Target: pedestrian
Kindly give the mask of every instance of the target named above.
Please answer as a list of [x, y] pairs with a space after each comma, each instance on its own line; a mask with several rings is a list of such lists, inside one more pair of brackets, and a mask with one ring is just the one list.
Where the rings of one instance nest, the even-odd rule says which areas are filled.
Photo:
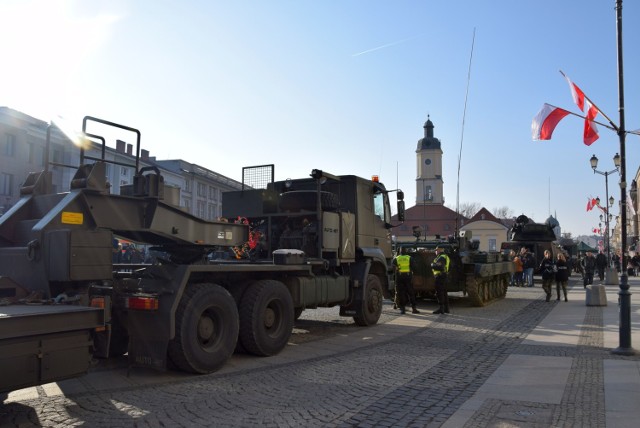
[[413, 271], [415, 270], [415, 263], [411, 257], [406, 253], [404, 248], [400, 247], [398, 251], [398, 255], [394, 258], [393, 263], [396, 275], [396, 302], [401, 314], [405, 314], [408, 299], [412, 307], [412, 313], [416, 314], [420, 313], [416, 307], [416, 296], [412, 284]]
[[560, 289], [562, 288], [565, 303], [568, 301], [567, 294], [567, 284], [570, 273], [565, 255], [561, 253], [557, 257], [555, 278], [556, 282], [557, 301], [561, 300], [560, 299]]
[[523, 263], [519, 255], [516, 254], [513, 259], [513, 262], [515, 266], [515, 270], [513, 282], [513, 285], [518, 287], [522, 287], [523, 285], [523, 273], [524, 269], [523, 267]]
[[604, 281], [605, 269], [606, 268], [608, 261], [607, 263], [607, 258], [605, 254], [604, 254], [602, 250], [600, 250], [597, 255], [596, 258], [596, 265], [598, 272], [598, 274], [600, 281]]
[[583, 277], [583, 283], [584, 289], [588, 285], [593, 284], [593, 277], [596, 267], [596, 260], [591, 251], [587, 251], [586, 256], [582, 259]]
[[546, 302], [550, 301], [552, 286], [554, 280], [556, 275], [555, 274], [557, 269], [551, 254], [551, 250], [544, 250], [544, 257], [540, 264], [538, 269], [541, 273], [542, 277], [542, 287], [546, 295]]
[[536, 266], [536, 261], [533, 254], [525, 246], [521, 250], [521, 257], [523, 264], [524, 280], [525, 286], [530, 287], [534, 287], [534, 280], [533, 276], [534, 270]]
[[617, 272], [620, 273], [621, 271], [621, 261], [620, 250], [615, 250], [617, 251], [613, 254], [612, 259], [614, 266]]
[[444, 248], [438, 245], [435, 249], [436, 256], [431, 265], [435, 279], [435, 284], [437, 299], [440, 307], [432, 313], [435, 314], [446, 314], [450, 313], [448, 295], [446, 288], [447, 277], [449, 272], [450, 260], [448, 256], [444, 252]]

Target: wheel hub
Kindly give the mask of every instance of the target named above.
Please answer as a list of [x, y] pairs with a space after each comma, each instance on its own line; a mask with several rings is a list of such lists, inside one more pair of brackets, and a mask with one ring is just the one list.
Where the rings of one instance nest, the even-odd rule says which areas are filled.
[[275, 311], [271, 308], [266, 308], [265, 312], [264, 313], [264, 327], [269, 328], [273, 327], [276, 321], [276, 316]]

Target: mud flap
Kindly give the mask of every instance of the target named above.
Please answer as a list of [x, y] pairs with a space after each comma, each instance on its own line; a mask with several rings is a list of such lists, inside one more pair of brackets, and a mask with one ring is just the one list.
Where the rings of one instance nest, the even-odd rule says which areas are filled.
[[340, 305], [340, 316], [356, 316], [361, 314], [363, 307], [364, 294], [367, 276], [369, 272], [371, 264], [371, 260], [367, 260], [356, 264], [351, 268], [351, 282], [349, 292], [349, 303], [345, 305]]
[[167, 327], [160, 328], [158, 324], [163, 318], [154, 313], [147, 313], [143, 312], [129, 311], [128, 316], [128, 331], [129, 335], [128, 354], [129, 368], [134, 367], [149, 367], [158, 370], [165, 371], [167, 368], [167, 352], [169, 339], [168, 335], [162, 333]]

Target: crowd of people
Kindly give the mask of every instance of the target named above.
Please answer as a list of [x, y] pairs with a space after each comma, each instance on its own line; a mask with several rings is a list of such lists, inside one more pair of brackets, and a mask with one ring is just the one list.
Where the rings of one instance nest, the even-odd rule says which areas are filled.
[[[577, 258], [571, 257], [564, 251], [560, 251], [554, 256], [551, 250], [545, 250], [543, 259], [538, 263], [535, 253], [526, 247], [522, 247], [519, 252], [511, 250], [508, 257], [514, 264], [514, 272], [511, 279], [510, 286], [517, 287], [534, 287], [534, 273], [541, 274], [542, 286], [547, 302], [551, 300], [555, 286], [556, 301], [563, 300], [568, 303], [567, 286], [572, 271], [580, 274], [584, 288], [592, 284], [596, 275], [601, 282], [605, 280], [605, 272], [608, 267], [614, 267], [619, 274], [622, 268], [620, 251], [614, 252], [609, 259], [601, 249], [596, 255], [591, 250], [578, 254]], [[394, 262], [396, 273], [396, 289], [394, 309], [399, 309], [403, 315], [406, 311], [406, 306], [410, 305], [413, 313], [420, 313], [416, 307], [416, 295], [412, 285], [412, 278], [414, 270], [413, 259], [400, 248]], [[434, 276], [438, 308], [432, 313], [437, 314], [444, 314], [449, 313], [448, 295], [446, 289], [446, 276], [449, 270], [449, 258], [444, 252], [442, 247], [436, 247], [434, 260], [430, 267]], [[640, 274], [640, 251], [627, 258], [627, 275], [632, 276]]]

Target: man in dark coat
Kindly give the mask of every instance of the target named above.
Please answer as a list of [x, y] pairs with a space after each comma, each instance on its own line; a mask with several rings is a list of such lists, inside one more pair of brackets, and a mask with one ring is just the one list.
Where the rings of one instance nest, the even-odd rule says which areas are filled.
[[607, 265], [607, 258], [605, 254], [601, 251], [600, 250], [596, 257], [596, 266], [597, 268], [600, 281], [604, 281], [604, 275], [605, 269]]

